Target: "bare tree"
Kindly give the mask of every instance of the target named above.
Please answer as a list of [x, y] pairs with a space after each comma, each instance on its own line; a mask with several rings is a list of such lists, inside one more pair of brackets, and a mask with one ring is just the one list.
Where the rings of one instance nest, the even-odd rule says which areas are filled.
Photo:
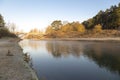
[[6, 26], [9, 30], [11, 32], [15, 33], [15, 32], [17, 28], [15, 24], [13, 23], [7, 23]]

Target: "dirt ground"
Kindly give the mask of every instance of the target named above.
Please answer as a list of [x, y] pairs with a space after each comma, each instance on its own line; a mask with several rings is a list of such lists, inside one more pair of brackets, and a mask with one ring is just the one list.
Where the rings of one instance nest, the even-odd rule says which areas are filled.
[[34, 78], [30, 69], [26, 66], [24, 61], [23, 58], [23, 54], [22, 50], [18, 44], [18, 42], [17, 44], [18, 39], [8, 38], [4, 38], [0, 39], [0, 80], [38, 80]]

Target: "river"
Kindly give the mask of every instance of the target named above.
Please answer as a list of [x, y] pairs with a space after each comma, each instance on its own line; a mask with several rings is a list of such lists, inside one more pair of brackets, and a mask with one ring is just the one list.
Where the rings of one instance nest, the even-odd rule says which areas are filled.
[[30, 63], [32, 68], [35, 70], [40, 80], [120, 80], [120, 43], [116, 42], [96, 42], [78, 41], [48, 41], [40, 40], [42, 41], [28, 40], [24, 40], [20, 42], [20, 46], [24, 49], [23, 50], [25, 54], [26, 52], [30, 55], [31, 59]]

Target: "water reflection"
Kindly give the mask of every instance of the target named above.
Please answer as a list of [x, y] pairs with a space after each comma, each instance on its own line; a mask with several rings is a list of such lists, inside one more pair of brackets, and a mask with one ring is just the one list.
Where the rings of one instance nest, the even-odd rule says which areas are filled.
[[40, 48], [44, 46], [44, 45], [39, 42], [32, 40], [23, 40], [25, 41], [21, 41], [20, 44], [22, 47], [30, 47], [31, 49], [38, 50]]
[[40, 79], [44, 77], [47, 79], [45, 80], [90, 80], [88, 79], [95, 80], [120, 80], [120, 43], [99, 42], [89, 42], [71, 41], [39, 41], [25, 40], [21, 42], [20, 43], [20, 44], [25, 51], [26, 49], [26, 52], [29, 52], [31, 57], [32, 57], [33, 67], [37, 72], [38, 75]]
[[91, 59], [98, 65], [99, 65], [99, 67], [103, 68], [104, 67], [108, 70], [112, 72], [117, 73], [120, 75], [120, 45], [118, 44], [119, 45], [112, 44], [108, 43], [110, 44], [104, 44], [106, 43], [103, 44], [99, 43], [101, 44], [96, 44], [84, 46], [87, 48], [85, 49], [84, 50], [84, 55], [85, 55]]
[[[83, 44], [85, 45], [81, 44], [77, 44], [76, 42], [70, 42], [54, 41], [56, 42], [51, 41], [53, 42], [48, 42], [46, 43], [46, 47], [49, 53], [50, 53], [55, 57], [59, 57], [63, 56], [65, 57], [71, 55], [75, 56], [76, 57], [80, 57], [81, 54], [88, 57], [88, 58], [92, 59], [95, 63], [99, 65], [99, 67], [103, 68], [104, 67], [111, 71], [112, 72], [119, 73], [120, 75], [120, 48], [119, 44], [118, 46], [113, 44], [113, 45], [109, 43], [100, 43], [87, 45]], [[85, 54], [82, 54], [83, 53]]]
[[72, 55], [76, 57], [80, 57], [80, 55], [81, 55], [83, 50], [83, 46], [81, 46], [82, 44], [81, 45], [76, 43], [77, 42], [71, 42], [73, 41], [68, 42], [58, 41], [48, 41], [46, 44], [46, 48], [50, 54], [51, 53], [54, 57], [59, 57], [63, 56], [66, 57], [70, 55]]

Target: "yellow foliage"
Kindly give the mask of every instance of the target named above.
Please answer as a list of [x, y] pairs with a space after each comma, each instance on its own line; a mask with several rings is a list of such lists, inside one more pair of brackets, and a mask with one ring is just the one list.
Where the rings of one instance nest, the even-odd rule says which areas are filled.
[[72, 22], [74, 23], [70, 23], [65, 25], [61, 27], [61, 30], [64, 32], [76, 31], [81, 32], [85, 32], [85, 27], [81, 24], [77, 22]]
[[102, 26], [99, 24], [95, 26], [93, 30], [95, 32], [101, 32], [102, 30]]
[[48, 34], [53, 32], [54, 31], [52, 27], [50, 26], [48, 26], [45, 33]]
[[36, 28], [32, 29], [31, 29], [29, 33], [39, 33], [39, 30]]
[[61, 31], [66, 32], [73, 31], [74, 30], [72, 26], [69, 24], [67, 24], [61, 27]]
[[81, 25], [77, 26], [77, 31], [84, 33], [86, 31], [84, 25], [80, 24]]
[[[62, 25], [60, 29], [58, 30], [52, 29], [55, 27], [49, 26], [48, 26], [45, 33], [50, 36], [55, 38], [56, 37], [60, 37], [65, 35], [65, 34], [70, 36], [77, 33], [84, 33], [86, 30], [84, 26], [85, 25], [83, 25], [78, 22], [73, 22], [71, 23], [67, 23], [66, 25]], [[67, 36], [66, 35], [66, 37], [67, 37]]]

